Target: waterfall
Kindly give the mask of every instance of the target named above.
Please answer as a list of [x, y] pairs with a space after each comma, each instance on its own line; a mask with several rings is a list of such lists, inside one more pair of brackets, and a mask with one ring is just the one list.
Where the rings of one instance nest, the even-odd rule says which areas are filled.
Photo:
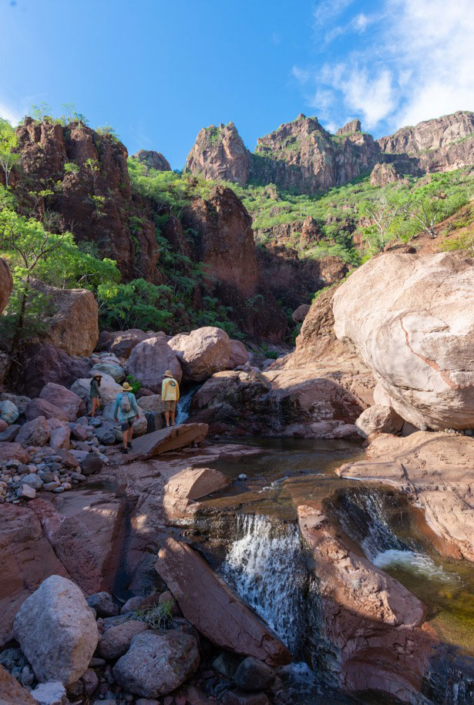
[[177, 405], [176, 420], [177, 425], [185, 423], [188, 418], [190, 414], [190, 410], [192, 402], [192, 399], [194, 395], [202, 385], [195, 385], [184, 394], [181, 397]]
[[340, 494], [334, 506], [335, 513], [346, 534], [358, 542], [369, 560], [373, 560], [380, 554], [389, 550], [402, 551], [407, 551], [412, 548], [395, 535], [390, 525], [390, 515], [395, 510], [400, 514], [400, 508], [395, 505], [393, 496], [385, 492], [366, 488], [349, 489]]
[[232, 544], [222, 568], [222, 575], [236, 591], [267, 623], [293, 653], [297, 653], [303, 639], [305, 630], [305, 597], [307, 589], [308, 575], [297, 527], [268, 517], [257, 515], [243, 515], [238, 517], [237, 533], [241, 537]]

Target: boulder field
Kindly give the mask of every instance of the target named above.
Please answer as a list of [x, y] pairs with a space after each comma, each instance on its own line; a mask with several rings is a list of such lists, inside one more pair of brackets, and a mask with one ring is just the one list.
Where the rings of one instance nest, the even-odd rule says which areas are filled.
[[[358, 696], [368, 691], [418, 705], [452, 700], [452, 671], [447, 674], [442, 699], [428, 695], [442, 644], [431, 626], [427, 606], [401, 582], [382, 570], [337, 514], [337, 501], [351, 488], [388, 487], [417, 516], [425, 538], [443, 557], [474, 562], [474, 520], [472, 506], [474, 439], [462, 433], [474, 429], [471, 358], [473, 284], [469, 261], [455, 254], [420, 255], [388, 253], [373, 259], [334, 289], [322, 293], [308, 310], [297, 314], [303, 323], [294, 352], [267, 361], [216, 327], [207, 327], [172, 337], [160, 332], [129, 330], [101, 337], [99, 351], [79, 357], [52, 344], [31, 343], [25, 350], [24, 380], [35, 380], [35, 391], [27, 395], [0, 392], [0, 558], [4, 576], [0, 591], [0, 703], [132, 702], [138, 705], [224, 703], [290, 705], [296, 698], [285, 682], [293, 656], [278, 635], [223, 579], [222, 564], [230, 544], [236, 540], [239, 513], [265, 511], [266, 495], [242, 473], [234, 479], [234, 463], [262, 452], [254, 447], [208, 443], [207, 435], [284, 435], [295, 438], [366, 439], [366, 455], [339, 468], [326, 497], [297, 487], [294, 477], [283, 480], [285, 512], [291, 504], [295, 534], [305, 567], [304, 608], [308, 610], [302, 655], [335, 688]], [[113, 417], [113, 402], [127, 374], [142, 383], [137, 395], [143, 414], [135, 429], [137, 437], [127, 457], [116, 453], [122, 434]], [[188, 422], [163, 430], [160, 380], [168, 367], [193, 394]], [[101, 372], [104, 407], [94, 420], [87, 413], [91, 374]], [[315, 474], [312, 480], [315, 491], [329, 478]], [[266, 537], [255, 536], [261, 550]]]

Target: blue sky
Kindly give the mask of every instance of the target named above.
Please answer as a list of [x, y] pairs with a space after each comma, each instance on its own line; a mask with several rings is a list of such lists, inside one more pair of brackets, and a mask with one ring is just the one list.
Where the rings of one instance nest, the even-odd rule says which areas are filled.
[[2, 82], [0, 88], [0, 115], [14, 121], [27, 112], [30, 105], [44, 101], [51, 106], [53, 114], [61, 114], [63, 103], [73, 102], [94, 127], [108, 123], [113, 125], [131, 153], [141, 148], [161, 150], [175, 168], [181, 168], [200, 128], [233, 120], [248, 147], [253, 149], [258, 138], [300, 114], [315, 115], [332, 131], [354, 116], [362, 120], [363, 128], [379, 137], [400, 127], [461, 109], [474, 110], [474, 0], [365, 0], [180, 0], [0, 0]]

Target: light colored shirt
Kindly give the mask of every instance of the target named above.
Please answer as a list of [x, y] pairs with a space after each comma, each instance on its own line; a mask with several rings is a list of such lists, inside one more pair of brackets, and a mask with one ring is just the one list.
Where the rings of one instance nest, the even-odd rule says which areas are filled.
[[[118, 412], [120, 423], [128, 419], [139, 415], [139, 411], [137, 403], [135, 396], [132, 392], [124, 392], [118, 394], [115, 401], [113, 417], [116, 418]], [[124, 395], [128, 395], [130, 404], [130, 412], [124, 412], [121, 406]]]
[[162, 393], [161, 395], [162, 401], [178, 401], [180, 397], [179, 386], [178, 382], [174, 378], [166, 377], [162, 383]]

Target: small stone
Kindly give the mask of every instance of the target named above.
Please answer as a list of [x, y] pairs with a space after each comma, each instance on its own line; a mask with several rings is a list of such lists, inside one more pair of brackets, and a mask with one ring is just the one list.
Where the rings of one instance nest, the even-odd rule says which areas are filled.
[[241, 662], [234, 675], [234, 680], [238, 687], [244, 690], [251, 691], [267, 690], [275, 680], [276, 674], [272, 668], [263, 662], [253, 657], [247, 657]]
[[98, 668], [102, 667], [106, 665], [106, 661], [104, 659], [96, 657], [94, 657], [90, 660], [89, 667], [89, 668], [93, 669], [94, 668]]
[[36, 490], [40, 490], [43, 486], [43, 480], [36, 474], [29, 474], [23, 476], [22, 481], [24, 483]]
[[99, 680], [97, 675], [94, 670], [88, 668], [82, 677], [82, 681], [87, 695], [92, 695], [97, 688], [99, 684]]
[[134, 637], [138, 634], [148, 629], [148, 625], [143, 622], [135, 620], [131, 620], [122, 624], [112, 627], [105, 632], [99, 643], [99, 652], [102, 657], [109, 661], [114, 660], [118, 658], [127, 652]]
[[34, 488], [27, 484], [23, 484], [21, 487], [19, 494], [19, 497], [26, 499], [34, 499], [36, 496], [36, 491]]
[[246, 474], [242, 473], [238, 475], [238, 480], [244, 481], [248, 479]]
[[55, 682], [40, 683], [31, 693], [32, 697], [41, 705], [65, 705], [68, 701], [66, 690], [64, 686], [61, 682], [53, 681]]
[[112, 617], [118, 615], [119, 610], [118, 606], [114, 603], [110, 594], [104, 591], [103, 592], [95, 593], [89, 596], [86, 600], [88, 605], [95, 610], [98, 616], [103, 617]]

